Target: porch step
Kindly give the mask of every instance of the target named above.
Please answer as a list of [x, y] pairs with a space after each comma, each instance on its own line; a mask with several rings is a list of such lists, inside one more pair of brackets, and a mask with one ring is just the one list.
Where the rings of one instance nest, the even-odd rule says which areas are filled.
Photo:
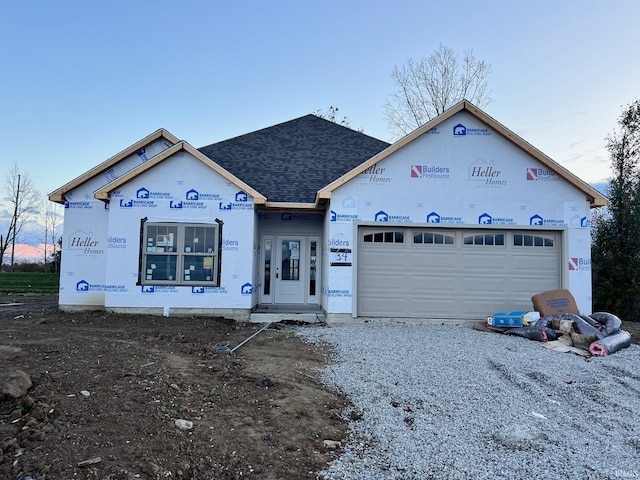
[[262, 312], [255, 312], [250, 314], [250, 322], [255, 323], [266, 323], [270, 322], [275, 323], [283, 321], [295, 321], [313, 324], [314, 323], [322, 323], [326, 321], [325, 315], [321, 312], [292, 313], [282, 312], [272, 312], [268, 313]]

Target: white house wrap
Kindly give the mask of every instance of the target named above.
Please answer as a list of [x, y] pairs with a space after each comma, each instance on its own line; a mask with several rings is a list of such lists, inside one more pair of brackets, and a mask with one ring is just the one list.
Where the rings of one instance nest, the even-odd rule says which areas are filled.
[[479, 319], [497, 311], [530, 310], [532, 294], [562, 287], [572, 291], [583, 313], [591, 312], [590, 208], [607, 204], [605, 197], [473, 105], [463, 102], [392, 145], [311, 115], [198, 149], [161, 129], [52, 193], [49, 200], [65, 204], [60, 306], [64, 309], [106, 308], [110, 310], [164, 314], [209, 314], [249, 321], [257, 309], [317, 308], [330, 324], [360, 318]]

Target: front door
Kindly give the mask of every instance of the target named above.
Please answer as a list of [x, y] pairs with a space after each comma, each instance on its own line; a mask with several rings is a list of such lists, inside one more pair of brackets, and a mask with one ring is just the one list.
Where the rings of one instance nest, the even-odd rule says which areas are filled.
[[263, 270], [261, 290], [261, 303], [288, 304], [318, 304], [317, 274], [319, 238], [315, 236], [299, 235], [265, 235], [262, 242], [263, 246]]
[[284, 237], [278, 236], [276, 243], [275, 280], [275, 303], [281, 304], [298, 303], [305, 303], [306, 272], [306, 246], [304, 241], [304, 237], [294, 236], [288, 236]]

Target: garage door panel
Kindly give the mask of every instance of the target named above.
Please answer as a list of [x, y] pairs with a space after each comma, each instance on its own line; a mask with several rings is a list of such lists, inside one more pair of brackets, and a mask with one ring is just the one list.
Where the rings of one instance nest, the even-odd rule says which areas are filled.
[[[381, 302], [379, 298], [377, 299], [371, 299], [371, 301], [367, 303], [367, 308], [362, 311], [361, 316], [390, 317], [398, 317], [397, 312], [402, 311], [403, 306], [402, 302], [398, 302], [394, 304], [393, 302]], [[409, 318], [405, 316], [401, 315], [399, 316], [403, 318]]]
[[[407, 305], [407, 301], [405, 297], [400, 295], [387, 294], [383, 295], [365, 296], [361, 299], [365, 307], [362, 315], [369, 316], [377, 316], [396, 317], [398, 312], [405, 312]], [[407, 315], [399, 315], [403, 317]]]
[[[466, 298], [460, 302], [460, 307], [461, 309], [459, 317], [453, 317], [465, 319], [474, 318], [479, 318], [483, 319], [491, 313], [505, 311], [512, 311], [516, 309], [510, 308], [510, 303], [504, 299], [492, 298], [494, 299], [488, 299], [484, 297], [480, 297], [472, 298]], [[486, 312], [483, 314], [478, 312]]]
[[462, 256], [462, 260], [464, 264], [464, 271], [469, 273], [474, 272], [494, 272], [497, 274], [502, 274], [510, 269], [510, 267], [504, 259], [506, 251], [502, 251], [499, 255], [482, 251], [478, 251], [471, 253], [466, 251]]
[[374, 272], [365, 279], [363, 279], [363, 288], [372, 294], [376, 294], [380, 292], [395, 291], [400, 291], [405, 289], [405, 275], [399, 275], [389, 274], [383, 271], [382, 271], [377, 274]]
[[433, 250], [427, 251], [423, 250], [409, 249], [407, 255], [410, 261], [408, 265], [412, 268], [421, 268], [427, 265], [435, 267], [447, 268], [451, 268], [452, 262], [456, 262], [459, 254], [459, 251]]
[[521, 272], [543, 272], [547, 274], [551, 271], [556, 272], [558, 268], [557, 264], [559, 256], [556, 252], [556, 255], [550, 256], [546, 254], [535, 257], [516, 254], [509, 259], [509, 268], [516, 269]]
[[[561, 287], [560, 260], [560, 233], [549, 231], [538, 232], [495, 230], [485, 230], [477, 234], [466, 229], [442, 229], [455, 241], [445, 245], [428, 244], [424, 235], [425, 243], [413, 243], [414, 233], [426, 229], [404, 227], [404, 243], [392, 244], [358, 243], [358, 315], [367, 316], [442, 318], [483, 318], [494, 312], [531, 308], [531, 295], [542, 291]], [[526, 246], [515, 241], [516, 233], [519, 238], [541, 236], [549, 247], [534, 247], [533, 242]], [[379, 227], [360, 227], [359, 240], [366, 231], [374, 231]], [[499, 237], [504, 240], [498, 245], [481, 243]], [[473, 238], [471, 245], [463, 240]], [[400, 227], [387, 227], [397, 232]]]
[[511, 294], [512, 298], [519, 297], [522, 299], [526, 300], [523, 304], [523, 308], [531, 309], [533, 306], [530, 298], [536, 293], [556, 288], [559, 288], [556, 286], [549, 287], [549, 278], [540, 278], [534, 279], [532, 278], [527, 280], [519, 279], [513, 279], [511, 286]]
[[406, 274], [412, 278], [427, 278], [435, 280], [441, 278], [445, 280], [449, 279], [453, 280], [458, 276], [456, 272], [452, 272], [451, 267], [434, 265], [430, 265], [416, 266], [414, 265], [406, 269]]
[[416, 312], [416, 317], [430, 317], [445, 318], [453, 311], [457, 311], [460, 309], [458, 300], [454, 298], [430, 297], [426, 298], [416, 298], [412, 303], [413, 311]]
[[404, 264], [405, 260], [405, 256], [400, 252], [369, 252], [364, 256], [360, 259], [367, 264], [376, 266], [379, 268], [388, 268], [392, 267], [394, 268], [399, 265]]
[[509, 280], [501, 276], [485, 277], [478, 275], [473, 276], [465, 276], [461, 281], [462, 291], [472, 294], [473, 292], [482, 293], [487, 296], [494, 296], [498, 292], [502, 292], [509, 287]]
[[424, 297], [428, 297], [432, 294], [438, 298], [442, 298], [453, 293], [449, 285], [457, 280], [455, 278], [447, 277], [441, 277], [443, 278], [424, 279], [420, 282], [416, 282], [411, 288], [411, 292], [407, 292], [407, 295], [412, 294], [415, 298]]

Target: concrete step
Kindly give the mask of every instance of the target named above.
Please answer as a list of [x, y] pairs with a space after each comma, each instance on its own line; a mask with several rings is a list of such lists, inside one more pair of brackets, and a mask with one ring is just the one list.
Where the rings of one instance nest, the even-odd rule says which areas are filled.
[[255, 323], [266, 323], [270, 322], [275, 323], [283, 321], [295, 321], [307, 323], [322, 323], [326, 321], [325, 315], [321, 312], [292, 313], [280, 312], [267, 313], [263, 312], [255, 312], [250, 314], [250, 322]]

